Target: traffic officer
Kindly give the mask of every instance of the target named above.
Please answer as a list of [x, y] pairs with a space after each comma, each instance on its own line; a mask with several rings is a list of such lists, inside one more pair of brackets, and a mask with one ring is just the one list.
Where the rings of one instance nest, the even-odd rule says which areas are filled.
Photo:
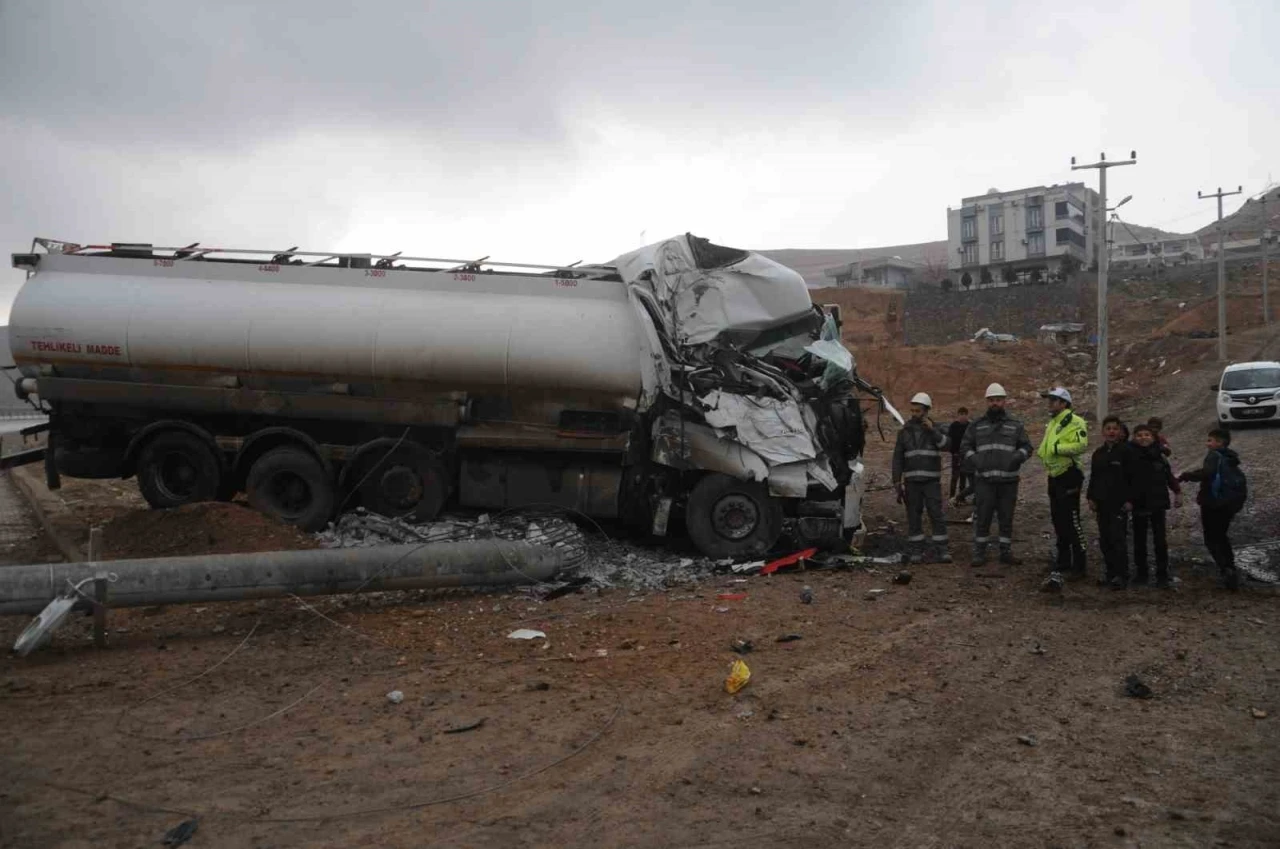
[[1072, 411], [1072, 395], [1064, 387], [1055, 387], [1041, 394], [1047, 401], [1051, 416], [1037, 454], [1047, 473], [1049, 506], [1056, 539], [1056, 571], [1069, 578], [1083, 578], [1087, 569], [1080, 515], [1080, 501], [1085, 478], [1079, 459], [1087, 449], [1088, 437], [1086, 421]]
[[985, 414], [973, 422], [966, 432], [962, 447], [966, 463], [970, 465], [975, 481], [974, 547], [971, 565], [977, 567], [985, 564], [992, 518], [998, 515], [999, 563], [1015, 566], [1021, 562], [1012, 552], [1013, 522], [1021, 467], [1031, 455], [1032, 449], [1023, 423], [1006, 412], [1007, 393], [1000, 383], [991, 383], [986, 392], [988, 408]]
[[[922, 392], [911, 398], [911, 417], [899, 432], [893, 455], [892, 478], [900, 500], [906, 503], [908, 527], [908, 558], [911, 563], [923, 563], [930, 549], [936, 552], [929, 562], [951, 563], [945, 518], [943, 512], [941, 483], [944, 452], [949, 442], [946, 432], [936, 427], [929, 415], [932, 405], [931, 396]], [[923, 529], [922, 515], [926, 510], [929, 516], [932, 533], [927, 546]]]

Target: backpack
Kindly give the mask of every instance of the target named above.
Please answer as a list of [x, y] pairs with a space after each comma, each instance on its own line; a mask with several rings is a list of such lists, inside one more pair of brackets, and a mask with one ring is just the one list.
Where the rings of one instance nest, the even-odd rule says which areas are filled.
[[1247, 498], [1247, 479], [1242, 469], [1237, 465], [1231, 464], [1225, 456], [1220, 456], [1220, 460], [1213, 476], [1208, 493], [1211, 506], [1220, 507], [1227, 506], [1242, 507]]

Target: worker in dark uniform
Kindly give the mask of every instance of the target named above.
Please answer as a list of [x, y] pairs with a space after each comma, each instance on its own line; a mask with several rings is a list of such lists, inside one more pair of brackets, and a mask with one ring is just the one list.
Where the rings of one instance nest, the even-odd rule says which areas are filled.
[[1021, 562], [1012, 552], [1013, 522], [1021, 467], [1031, 455], [1032, 449], [1023, 423], [1006, 412], [1007, 393], [999, 383], [992, 383], [987, 390], [988, 411], [967, 429], [962, 447], [965, 460], [974, 476], [975, 485], [974, 545], [972, 565], [976, 567], [985, 564], [992, 518], [998, 516], [999, 563], [1015, 566]]
[[1087, 449], [1088, 440], [1087, 427], [1083, 418], [1073, 412], [1071, 392], [1062, 387], [1056, 387], [1042, 394], [1048, 401], [1051, 417], [1037, 454], [1046, 471], [1048, 482], [1048, 494], [1051, 518], [1056, 536], [1057, 555], [1055, 568], [1063, 577], [1079, 579], [1086, 573], [1086, 555], [1080, 517], [1080, 500], [1085, 480], [1080, 459]]
[[[929, 417], [932, 401], [927, 393], [917, 393], [911, 400], [911, 418], [899, 432], [893, 456], [892, 477], [900, 501], [905, 501], [908, 521], [908, 559], [910, 563], [933, 562], [951, 563], [945, 518], [943, 512], [941, 479], [943, 454], [948, 444], [948, 435], [936, 427]], [[928, 511], [932, 533], [927, 544], [923, 529], [923, 514]]]

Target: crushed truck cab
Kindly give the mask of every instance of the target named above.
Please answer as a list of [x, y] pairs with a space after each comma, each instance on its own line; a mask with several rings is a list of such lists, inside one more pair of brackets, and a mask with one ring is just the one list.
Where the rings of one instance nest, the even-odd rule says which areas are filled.
[[339, 511], [356, 507], [427, 522], [445, 508], [499, 509], [552, 506], [668, 534], [676, 517], [702, 552], [715, 557], [761, 555], [786, 533], [804, 544], [837, 540], [860, 523], [863, 422], [859, 396], [881, 396], [856, 374], [853, 357], [840, 341], [838, 314], [814, 306], [801, 276], [765, 257], [684, 234], [599, 265], [560, 267], [431, 258], [112, 244], [86, 246], [40, 239], [13, 263], [28, 273], [11, 312], [11, 351], [22, 373], [17, 392], [37, 398], [50, 414], [49, 477], [135, 477], [149, 504], [161, 508], [246, 493], [251, 504], [307, 530], [321, 529]]

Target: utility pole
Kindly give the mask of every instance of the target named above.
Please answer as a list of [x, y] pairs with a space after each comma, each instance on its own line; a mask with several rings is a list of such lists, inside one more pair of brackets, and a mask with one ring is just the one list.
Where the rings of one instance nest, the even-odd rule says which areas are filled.
[[[1108, 415], [1109, 399], [1107, 284], [1109, 260], [1109, 244], [1104, 244], [1099, 252], [1098, 268], [1097, 327], [1097, 418], [1099, 422]], [[1129, 160], [1107, 162], [1103, 152], [1098, 162], [1077, 166], [1075, 156], [1071, 160], [1072, 170], [1094, 169], [1099, 170], [1101, 207], [1104, 218], [1103, 232], [1104, 242], [1107, 242], [1107, 170], [1112, 167], [1136, 164], [1136, 151], [1131, 151]]]
[[1203, 199], [1217, 198], [1218, 216], [1217, 221], [1218, 243], [1218, 355], [1219, 361], [1224, 362], [1228, 359], [1226, 337], [1225, 261], [1223, 218], [1223, 197], [1242, 194], [1242, 186], [1238, 186], [1237, 190], [1233, 192], [1223, 192], [1220, 186], [1215, 193], [1206, 194], [1198, 192], [1198, 198]]
[[1269, 305], [1268, 285], [1269, 263], [1269, 248], [1272, 234], [1267, 213], [1267, 195], [1265, 191], [1261, 198], [1263, 223], [1262, 242], [1263, 255], [1262, 262], [1262, 301], [1264, 316], [1264, 325], [1269, 326], [1271, 322], [1271, 315]]

